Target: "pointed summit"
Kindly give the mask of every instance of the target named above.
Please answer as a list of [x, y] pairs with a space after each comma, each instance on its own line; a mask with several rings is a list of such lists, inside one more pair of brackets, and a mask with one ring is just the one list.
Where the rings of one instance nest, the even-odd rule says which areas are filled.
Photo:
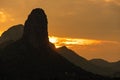
[[27, 40], [27, 42], [28, 42], [33, 46], [36, 48], [39, 48], [44, 46], [48, 46], [49, 42], [48, 35], [48, 31], [47, 27], [48, 29], [48, 24], [47, 17], [43, 9], [39, 8], [35, 8], [37, 9], [33, 9], [29, 16], [28, 17], [28, 18], [25, 23], [23, 37], [23, 39]]

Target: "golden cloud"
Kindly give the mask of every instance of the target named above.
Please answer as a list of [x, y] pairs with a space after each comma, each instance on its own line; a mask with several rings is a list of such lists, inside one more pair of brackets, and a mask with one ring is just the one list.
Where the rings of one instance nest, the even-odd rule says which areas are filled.
[[120, 44], [119, 42], [115, 41], [111, 41], [99, 40], [89, 39], [75, 38], [59, 37], [53, 36], [49, 36], [49, 41], [54, 44], [55, 44], [56, 47], [67, 46], [76, 46], [74, 45], [82, 46], [86, 46], [95, 45], [108, 44]]

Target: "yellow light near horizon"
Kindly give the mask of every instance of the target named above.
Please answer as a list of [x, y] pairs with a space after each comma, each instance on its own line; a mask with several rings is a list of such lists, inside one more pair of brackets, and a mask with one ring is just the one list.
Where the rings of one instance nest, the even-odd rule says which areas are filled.
[[93, 45], [91, 44], [95, 45], [93, 44], [98, 44], [102, 41], [95, 40], [85, 39], [66, 39], [66, 42], [63, 43], [67, 44], [71, 44], [82, 45]]
[[99, 40], [95, 40], [87, 39], [83, 39], [79, 38], [81, 39], [75, 38], [65, 38], [52, 36], [49, 36], [49, 41], [54, 44], [55, 44], [56, 47], [67, 46], [74, 45], [78, 45], [82, 46], [85, 45], [83, 46], [88, 45], [94, 45], [99, 44], [102, 42]]
[[4, 31], [0, 31], [0, 38], [1, 36], [3, 32]]
[[56, 43], [58, 40], [58, 38], [53, 36], [51, 36], [50, 35], [49, 40], [51, 43]]

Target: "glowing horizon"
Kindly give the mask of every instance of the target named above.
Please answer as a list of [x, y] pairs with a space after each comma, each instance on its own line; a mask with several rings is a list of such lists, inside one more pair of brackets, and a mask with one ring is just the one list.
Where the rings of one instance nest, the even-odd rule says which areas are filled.
[[[119, 51], [120, 47], [120, 42], [114, 41], [102, 40], [88, 39], [76, 38], [60, 37], [53, 36], [49, 36], [49, 41], [54, 44], [56, 48], [58, 48], [64, 46], [65, 46], [74, 51], [79, 55], [85, 57], [87, 59], [99, 58], [112, 62], [117, 61], [119, 60], [119, 56], [113, 55], [113, 50], [115, 54], [119, 54], [117, 52]], [[109, 57], [109, 56], [113, 56], [114, 57]]]
[[49, 36], [49, 41], [54, 44], [55, 44], [56, 48], [57, 47], [68, 45], [91, 45], [100, 44], [102, 42], [97, 40], [86, 39], [78, 38], [80, 39], [76, 38], [69, 38], [61, 37]]
[[56, 47], [57, 48], [63, 46], [75, 45], [84, 46], [94, 45], [98, 45], [106, 43], [112, 43], [116, 44], [120, 42], [114, 41], [110, 41], [100, 40], [90, 39], [76, 38], [71, 38], [63, 37], [49, 36], [49, 41], [55, 45]]

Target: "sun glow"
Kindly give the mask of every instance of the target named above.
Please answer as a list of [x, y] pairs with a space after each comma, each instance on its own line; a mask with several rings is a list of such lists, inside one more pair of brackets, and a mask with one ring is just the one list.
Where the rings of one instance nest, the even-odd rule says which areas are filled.
[[52, 43], [55, 43], [59, 40], [57, 39], [59, 38], [53, 36], [49, 37], [49, 41]]
[[49, 36], [49, 41], [54, 44], [55, 44], [56, 47], [66, 46], [77, 45], [83, 46], [88, 45], [96, 45], [101, 43], [103, 41], [97, 40], [88, 39], [74, 38], [65, 38], [61, 37]]

